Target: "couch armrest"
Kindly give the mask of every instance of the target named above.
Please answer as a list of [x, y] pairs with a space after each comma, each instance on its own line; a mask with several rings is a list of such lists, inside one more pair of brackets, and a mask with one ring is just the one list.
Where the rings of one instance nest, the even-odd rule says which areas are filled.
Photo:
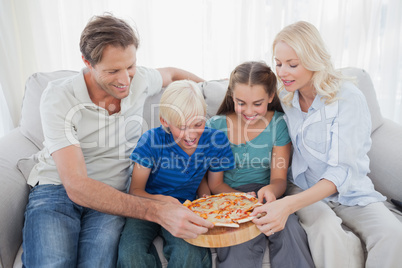
[[372, 133], [372, 147], [368, 154], [370, 159], [370, 171], [369, 176], [373, 182], [376, 190], [385, 195], [389, 200], [393, 198], [398, 200], [402, 200], [402, 153], [402, 125], [396, 123], [390, 120], [386, 119], [382, 125]]
[[22, 231], [25, 207], [27, 202], [29, 188], [23, 175], [18, 169], [17, 166], [19, 159], [30, 156], [39, 150], [34, 144], [21, 134], [20, 129], [16, 128], [5, 136], [0, 139], [0, 216], [0, 267], [12, 267], [17, 253], [22, 241]]

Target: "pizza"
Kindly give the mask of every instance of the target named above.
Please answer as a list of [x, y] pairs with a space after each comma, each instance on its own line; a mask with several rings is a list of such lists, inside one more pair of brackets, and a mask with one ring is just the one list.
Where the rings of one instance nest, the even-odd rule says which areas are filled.
[[222, 193], [219, 194], [197, 199], [193, 201], [186, 200], [183, 204], [185, 206], [201, 217], [211, 222], [216, 226], [235, 227], [239, 227], [239, 224], [250, 221], [255, 217], [250, 216], [253, 209], [261, 204], [256, 197], [243, 193]]

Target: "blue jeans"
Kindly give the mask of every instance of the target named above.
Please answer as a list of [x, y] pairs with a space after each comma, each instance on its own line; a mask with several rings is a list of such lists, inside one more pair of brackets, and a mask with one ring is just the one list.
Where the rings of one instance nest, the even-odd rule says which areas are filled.
[[159, 235], [163, 238], [164, 242], [163, 252], [168, 262], [168, 267], [177, 267], [206, 268], [212, 266], [210, 249], [194, 246], [186, 242], [182, 239], [174, 237], [168, 231], [157, 224], [152, 222], [136, 219], [127, 219], [120, 241], [118, 253], [118, 267], [142, 267], [146, 268], [153, 267], [161, 267], [161, 263], [153, 243], [154, 238]]
[[29, 201], [25, 213], [25, 224], [23, 230], [23, 251], [22, 260], [25, 267], [115, 267], [117, 258], [117, 248], [121, 231], [124, 225], [124, 218], [103, 213], [77, 205], [69, 199], [63, 185], [38, 185], [32, 189], [29, 196]]

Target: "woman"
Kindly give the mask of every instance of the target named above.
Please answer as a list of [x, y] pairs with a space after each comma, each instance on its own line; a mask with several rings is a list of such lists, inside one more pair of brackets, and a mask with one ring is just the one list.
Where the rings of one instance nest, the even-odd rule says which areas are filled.
[[[323, 41], [318, 31], [312, 24], [305, 22], [298, 22], [286, 27], [278, 33], [273, 43], [273, 53], [276, 64], [276, 74], [282, 85], [279, 95], [286, 115], [285, 118], [293, 145], [292, 172], [290, 180], [293, 184], [289, 188], [289, 196], [255, 209], [253, 216], [265, 211], [267, 215], [254, 221], [263, 233], [277, 232], [282, 229], [289, 215], [295, 211], [307, 233], [312, 256], [317, 267], [384, 267], [398, 267], [402, 261], [400, 250], [402, 246], [402, 225], [382, 203], [386, 198], [374, 190], [374, 186], [367, 175], [369, 171], [369, 159], [367, 155], [371, 145], [371, 120], [365, 97], [355, 85], [343, 77], [341, 73], [334, 70]], [[368, 253], [364, 264], [362, 245], [360, 239], [364, 242]], [[352, 231], [343, 231], [341, 223], [347, 226]]]

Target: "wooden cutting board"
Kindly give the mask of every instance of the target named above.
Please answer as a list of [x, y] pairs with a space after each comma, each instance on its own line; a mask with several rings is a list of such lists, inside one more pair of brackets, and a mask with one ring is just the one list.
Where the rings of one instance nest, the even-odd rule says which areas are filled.
[[243, 243], [252, 239], [261, 234], [261, 232], [252, 221], [240, 224], [240, 227], [236, 228], [232, 227], [215, 227], [211, 229], [206, 233], [201, 235], [194, 239], [184, 239], [189, 243], [198, 246], [202, 247], [215, 248], [226, 247], [235, 245]]

